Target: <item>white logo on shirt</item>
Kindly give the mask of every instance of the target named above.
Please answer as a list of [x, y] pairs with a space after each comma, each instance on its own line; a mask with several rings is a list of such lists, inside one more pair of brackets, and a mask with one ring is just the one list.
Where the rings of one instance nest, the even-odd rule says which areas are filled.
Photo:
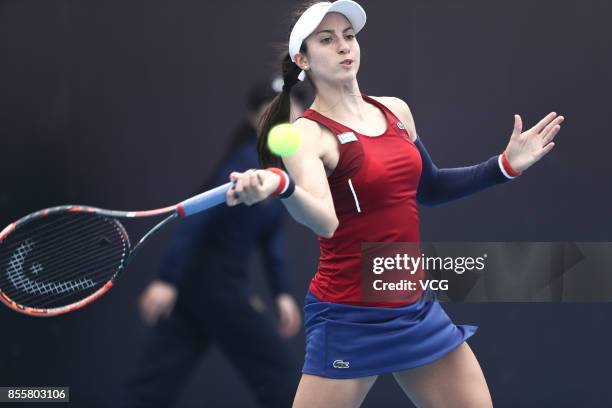
[[353, 132], [345, 132], [347, 133], [338, 134], [337, 136], [341, 144], [350, 143], [348, 142], [358, 141], [358, 140], [356, 136]]

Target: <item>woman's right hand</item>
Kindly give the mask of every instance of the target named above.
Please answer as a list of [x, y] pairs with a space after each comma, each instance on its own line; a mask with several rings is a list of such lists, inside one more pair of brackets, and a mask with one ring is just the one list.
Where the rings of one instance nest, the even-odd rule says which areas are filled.
[[149, 284], [140, 297], [139, 302], [141, 316], [145, 323], [153, 327], [162, 318], [166, 319], [170, 316], [175, 304], [177, 296], [177, 290], [175, 286], [166, 282], [159, 280], [155, 280]]
[[236, 184], [227, 192], [226, 201], [228, 206], [234, 206], [242, 203], [248, 206], [264, 200], [276, 191], [280, 182], [280, 176], [273, 172], [265, 170], [249, 170], [243, 173], [233, 171], [230, 175], [230, 180]]

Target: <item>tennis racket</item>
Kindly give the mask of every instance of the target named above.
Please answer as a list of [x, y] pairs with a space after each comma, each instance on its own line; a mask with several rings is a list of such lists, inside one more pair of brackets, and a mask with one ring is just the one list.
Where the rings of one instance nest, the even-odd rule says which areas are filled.
[[[109, 290], [129, 262], [148, 239], [175, 219], [195, 214], [225, 202], [227, 192], [234, 184], [230, 182], [168, 207], [146, 211], [123, 212], [76, 205], [60, 206], [41, 210], [28, 215], [9, 225], [0, 232], [0, 301], [12, 309], [32, 316], [54, 316], [70, 312], [83, 307], [97, 299]], [[133, 248], [126, 230], [118, 219], [123, 218], [143, 218], [157, 216], [166, 217], [146, 233]]]

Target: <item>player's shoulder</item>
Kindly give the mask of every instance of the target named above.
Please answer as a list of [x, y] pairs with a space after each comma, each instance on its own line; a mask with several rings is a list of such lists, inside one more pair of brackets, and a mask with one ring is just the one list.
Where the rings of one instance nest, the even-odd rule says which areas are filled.
[[412, 117], [412, 114], [408, 104], [403, 100], [401, 98], [388, 96], [372, 96], [370, 97], [381, 103], [393, 111], [407, 116]]
[[317, 140], [322, 134], [322, 126], [317, 122], [307, 118], [300, 117], [292, 124], [301, 131], [303, 137], [304, 137], [311, 141]]
[[416, 138], [416, 128], [414, 119], [412, 113], [408, 104], [403, 100], [401, 98], [385, 96], [372, 96], [372, 98], [387, 107], [407, 128], [408, 132], [413, 142]]

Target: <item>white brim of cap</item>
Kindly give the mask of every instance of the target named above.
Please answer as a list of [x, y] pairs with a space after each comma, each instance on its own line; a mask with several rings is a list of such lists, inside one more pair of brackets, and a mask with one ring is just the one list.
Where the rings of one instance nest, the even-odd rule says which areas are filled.
[[343, 15], [348, 19], [352, 26], [355, 34], [359, 32], [365, 25], [367, 17], [364, 9], [357, 3], [351, 0], [338, 0], [333, 2], [331, 6], [328, 10], [326, 14], [333, 12], [339, 13]]
[[[332, 3], [328, 2], [323, 2], [315, 4], [306, 10], [300, 17], [294, 26], [290, 35], [289, 44], [289, 54], [292, 61], [295, 62], [295, 55], [299, 53], [303, 42], [319, 25], [327, 13], [336, 12], [345, 16], [351, 24], [356, 35], [365, 25], [366, 21], [366, 14], [363, 8], [357, 3], [351, 0], [338, 0]], [[303, 72], [300, 78], [303, 81]]]

